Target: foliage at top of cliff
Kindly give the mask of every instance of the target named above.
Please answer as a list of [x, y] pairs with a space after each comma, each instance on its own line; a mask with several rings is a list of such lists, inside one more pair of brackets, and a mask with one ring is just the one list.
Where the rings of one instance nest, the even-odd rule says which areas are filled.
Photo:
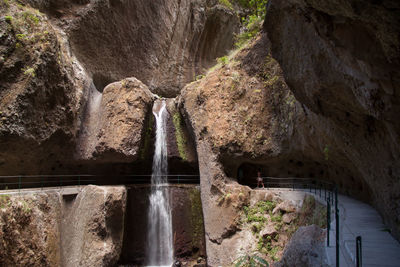
[[219, 0], [219, 4], [233, 10], [235, 5], [236, 9], [239, 9], [238, 14], [240, 18], [242, 25], [242, 29], [240, 33], [236, 36], [235, 47], [241, 47], [250, 40], [252, 39], [260, 32], [262, 25], [266, 12], [266, 5], [269, 0]]

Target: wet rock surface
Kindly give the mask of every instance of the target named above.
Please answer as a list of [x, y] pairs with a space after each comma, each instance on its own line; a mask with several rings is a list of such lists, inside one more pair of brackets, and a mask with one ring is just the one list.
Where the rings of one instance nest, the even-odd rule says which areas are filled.
[[[204, 259], [206, 255], [202, 207], [199, 187], [195, 185], [168, 185], [171, 202], [173, 230], [173, 238], [175, 253], [175, 259], [183, 266], [193, 266], [198, 263], [204, 263]], [[145, 261], [145, 251], [147, 239], [147, 228], [149, 197], [151, 189], [149, 185], [137, 185], [135, 186], [130, 186], [128, 190], [128, 199], [125, 225], [127, 226], [125, 229], [124, 243], [119, 264], [126, 265], [126, 264], [143, 265]]]

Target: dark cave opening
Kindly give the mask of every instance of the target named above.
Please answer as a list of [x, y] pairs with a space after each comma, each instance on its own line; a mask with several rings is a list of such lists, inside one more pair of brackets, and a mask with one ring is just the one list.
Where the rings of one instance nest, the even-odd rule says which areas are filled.
[[99, 73], [94, 73], [92, 79], [93, 79], [93, 83], [98, 92], [103, 93], [105, 87], [109, 84], [116, 81], [110, 77], [106, 76], [105, 74]]

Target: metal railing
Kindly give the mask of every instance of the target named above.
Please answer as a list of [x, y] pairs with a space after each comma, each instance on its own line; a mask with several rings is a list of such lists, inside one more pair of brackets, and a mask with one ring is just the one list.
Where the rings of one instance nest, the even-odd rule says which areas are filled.
[[361, 236], [357, 236], [356, 239], [356, 267], [362, 267], [362, 240]]
[[[73, 186], [78, 186], [90, 184], [101, 185], [112, 185], [135, 184], [150, 184], [151, 182], [152, 175], [19, 175], [17, 176], [0, 176], [0, 190], [9, 189], [38, 188], [50, 187]], [[180, 175], [164, 175], [168, 183], [175, 184], [198, 184], [200, 180], [199, 175], [189, 175], [184, 174]]]

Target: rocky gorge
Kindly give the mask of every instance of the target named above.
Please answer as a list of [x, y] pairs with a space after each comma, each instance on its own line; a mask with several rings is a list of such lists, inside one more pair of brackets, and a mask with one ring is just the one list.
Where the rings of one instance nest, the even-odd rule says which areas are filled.
[[[262, 195], [249, 187], [258, 170], [270, 177], [305, 177], [336, 183], [340, 192], [372, 204], [380, 212], [395, 238], [400, 238], [400, 125], [398, 121], [400, 72], [400, 6], [397, 1], [385, 0], [314, 1], [308, 0], [268, 1], [264, 20], [258, 33], [235, 49], [235, 39], [245, 30], [241, 19], [248, 11], [236, 1], [190, 0], [125, 1], [93, 0], [55, 1], [47, 0], [10, 0], [0, 2], [0, 175], [57, 174], [103, 174], [110, 185], [116, 175], [150, 173], [155, 127], [151, 111], [153, 102], [159, 97], [167, 97], [168, 160], [171, 174], [200, 174], [199, 203], [187, 189], [172, 188], [177, 198], [176, 205], [184, 203], [184, 216], [193, 220], [175, 222], [175, 229], [189, 229], [197, 238], [180, 235], [178, 256], [188, 264], [229, 265], [242, 252], [252, 252], [257, 239], [250, 237], [252, 230], [239, 223], [245, 208], [258, 207], [257, 201], [272, 201], [272, 196]], [[134, 219], [142, 216], [144, 188], [117, 187], [100, 208], [103, 187], [88, 187], [71, 202], [82, 207], [78, 211], [61, 201], [57, 195], [29, 196], [30, 217], [19, 215], [25, 204], [10, 204], [15, 213], [15, 225], [4, 222], [4, 231], [17, 225], [39, 227], [45, 223], [47, 237], [33, 229], [28, 231], [39, 251], [48, 251], [48, 255], [35, 254], [26, 265], [73, 266], [78, 262], [83, 266], [112, 266], [122, 259], [130, 259], [127, 248], [135, 252], [135, 259], [142, 258], [140, 231], [146, 224]], [[8, 264], [3, 257], [12, 255], [14, 262], [25, 263], [24, 255], [14, 255], [11, 235], [4, 233], [2, 262]], [[320, 238], [319, 228], [299, 230], [290, 243], [295, 244], [302, 235]], [[60, 218], [79, 218], [79, 213], [91, 210], [86, 221], [64, 221]], [[121, 232], [127, 219], [140, 228]], [[74, 235], [63, 238], [67, 225], [74, 225]], [[278, 254], [288, 266], [292, 258], [281, 250]], [[236, 244], [247, 239], [247, 247], [240, 251]], [[200, 212], [205, 222], [194, 223]], [[276, 241], [282, 248], [290, 239]], [[112, 214], [108, 222], [100, 216]], [[89, 238], [82, 240], [80, 233], [88, 234]], [[109, 249], [95, 249], [104, 244]], [[64, 258], [65, 252], [75, 257]], [[78, 243], [83, 252], [75, 250]], [[189, 214], [195, 209], [197, 215]]]

